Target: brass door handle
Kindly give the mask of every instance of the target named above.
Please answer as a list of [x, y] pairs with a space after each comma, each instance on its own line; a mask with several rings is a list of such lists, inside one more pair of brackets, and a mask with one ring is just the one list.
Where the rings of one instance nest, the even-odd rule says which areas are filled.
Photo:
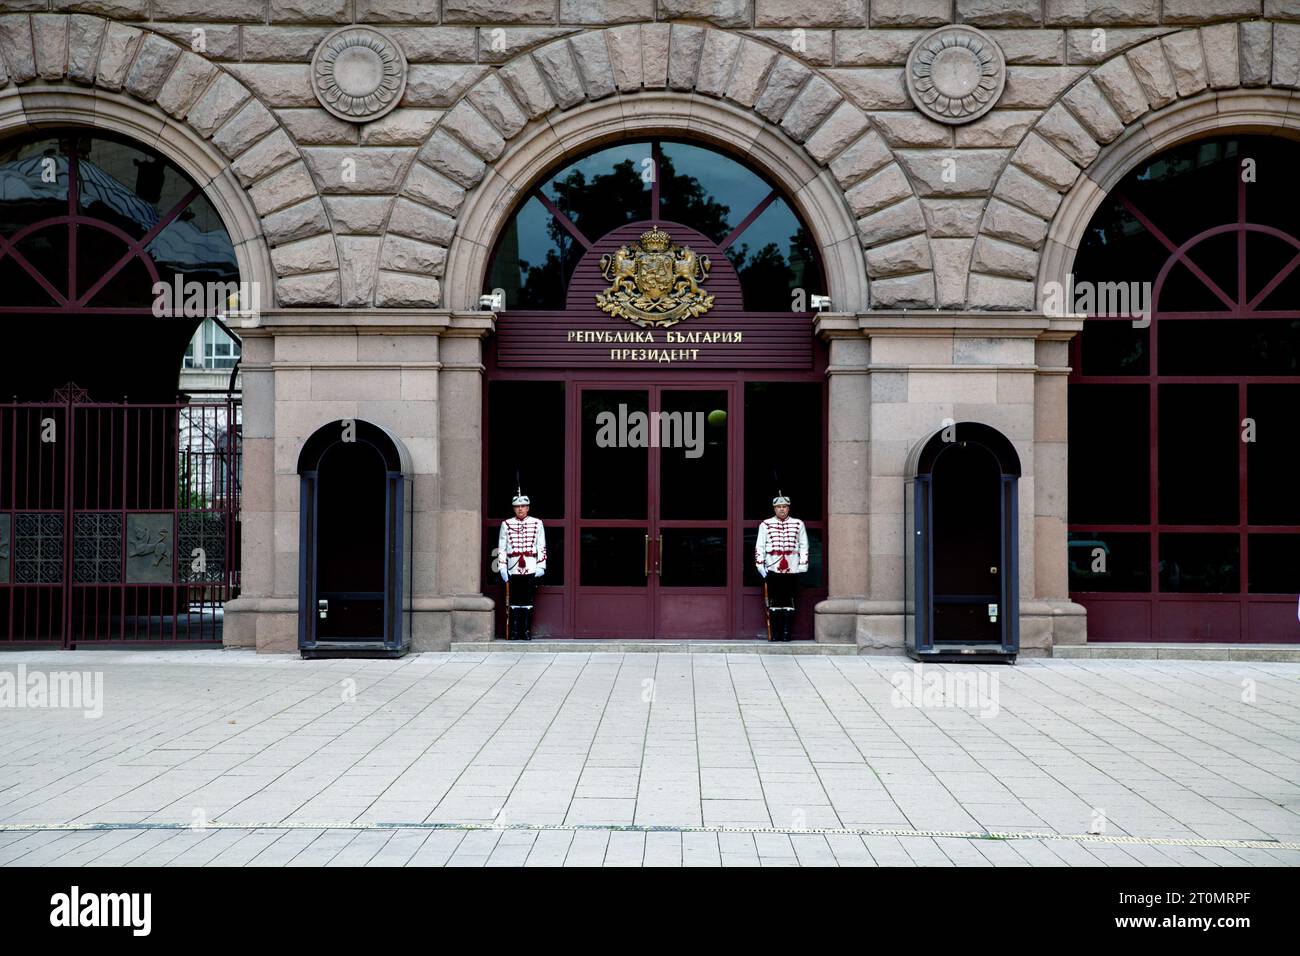
[[662, 578], [663, 550], [663, 537], [662, 533], [658, 536], [657, 549], [656, 572], [658, 577]]
[[650, 536], [645, 534], [644, 551], [644, 564], [643, 573], [647, 578], [649, 573], [648, 566], [648, 556], [650, 540]]

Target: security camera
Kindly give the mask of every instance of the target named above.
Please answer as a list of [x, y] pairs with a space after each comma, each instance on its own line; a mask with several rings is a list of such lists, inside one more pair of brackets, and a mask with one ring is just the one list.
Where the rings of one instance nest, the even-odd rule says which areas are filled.
[[481, 310], [494, 311], [503, 311], [505, 308], [505, 295], [503, 290], [497, 289], [491, 293], [481, 295], [479, 299], [479, 305]]
[[831, 306], [831, 298], [827, 295], [820, 295], [814, 294], [810, 296], [812, 308], [817, 311], [829, 310]]

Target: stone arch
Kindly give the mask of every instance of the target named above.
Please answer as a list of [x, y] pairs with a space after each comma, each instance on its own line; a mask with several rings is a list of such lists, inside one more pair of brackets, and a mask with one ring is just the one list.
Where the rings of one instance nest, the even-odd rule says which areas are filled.
[[834, 309], [855, 312], [869, 307], [933, 308], [935, 295], [930, 247], [920, 203], [905, 172], [865, 113], [819, 72], [763, 43], [728, 31], [687, 24], [645, 23], [591, 31], [553, 41], [521, 54], [482, 78], [441, 119], [413, 162], [391, 214], [379, 260], [375, 305], [475, 307], [489, 246], [519, 191], [562, 154], [627, 132], [690, 132], [730, 148], [746, 150], [794, 198], [825, 254]]
[[236, 77], [199, 55], [158, 34], [90, 15], [24, 14], [0, 16], [0, 132], [51, 125], [83, 125], [118, 132], [157, 149], [187, 172], [215, 203], [235, 245], [241, 275], [275, 292], [262, 300], [284, 305], [338, 304], [339, 272], [334, 240], [317, 187], [293, 141], [274, 116]]
[[1294, 89], [1300, 88], [1300, 24], [1248, 21], [1185, 29], [1153, 39], [1115, 55], [1079, 78], [1038, 119], [1005, 164], [984, 211], [971, 256], [966, 295], [968, 306], [990, 309], [1029, 310], [1038, 307], [1045, 282], [1064, 281], [1089, 220], [1108, 191], [1136, 164], [1175, 144], [1215, 131], [1258, 129], [1271, 132], [1300, 128], [1300, 118], [1287, 115]]

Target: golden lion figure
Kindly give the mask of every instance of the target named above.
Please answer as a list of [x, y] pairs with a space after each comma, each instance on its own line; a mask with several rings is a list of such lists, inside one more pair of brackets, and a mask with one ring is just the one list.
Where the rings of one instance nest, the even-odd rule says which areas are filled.
[[687, 247], [683, 247], [678, 249], [678, 255], [674, 264], [674, 273], [676, 277], [675, 286], [676, 291], [680, 293], [684, 289], [688, 290], [693, 295], [699, 295], [701, 291], [696, 281], [706, 281], [710, 265], [708, 258], [699, 255]]

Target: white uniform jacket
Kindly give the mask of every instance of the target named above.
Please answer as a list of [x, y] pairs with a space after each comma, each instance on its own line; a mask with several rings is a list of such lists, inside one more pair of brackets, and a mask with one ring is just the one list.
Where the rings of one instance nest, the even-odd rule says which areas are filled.
[[539, 569], [546, 570], [547, 553], [544, 528], [542, 521], [530, 515], [521, 521], [513, 517], [503, 521], [500, 528], [498, 544], [498, 559], [511, 575], [521, 574], [532, 575]]
[[799, 518], [787, 517], [783, 522], [774, 516], [763, 521], [759, 526], [755, 552], [755, 567], [774, 573], [801, 573], [807, 571], [809, 559], [809, 541], [804, 523]]

